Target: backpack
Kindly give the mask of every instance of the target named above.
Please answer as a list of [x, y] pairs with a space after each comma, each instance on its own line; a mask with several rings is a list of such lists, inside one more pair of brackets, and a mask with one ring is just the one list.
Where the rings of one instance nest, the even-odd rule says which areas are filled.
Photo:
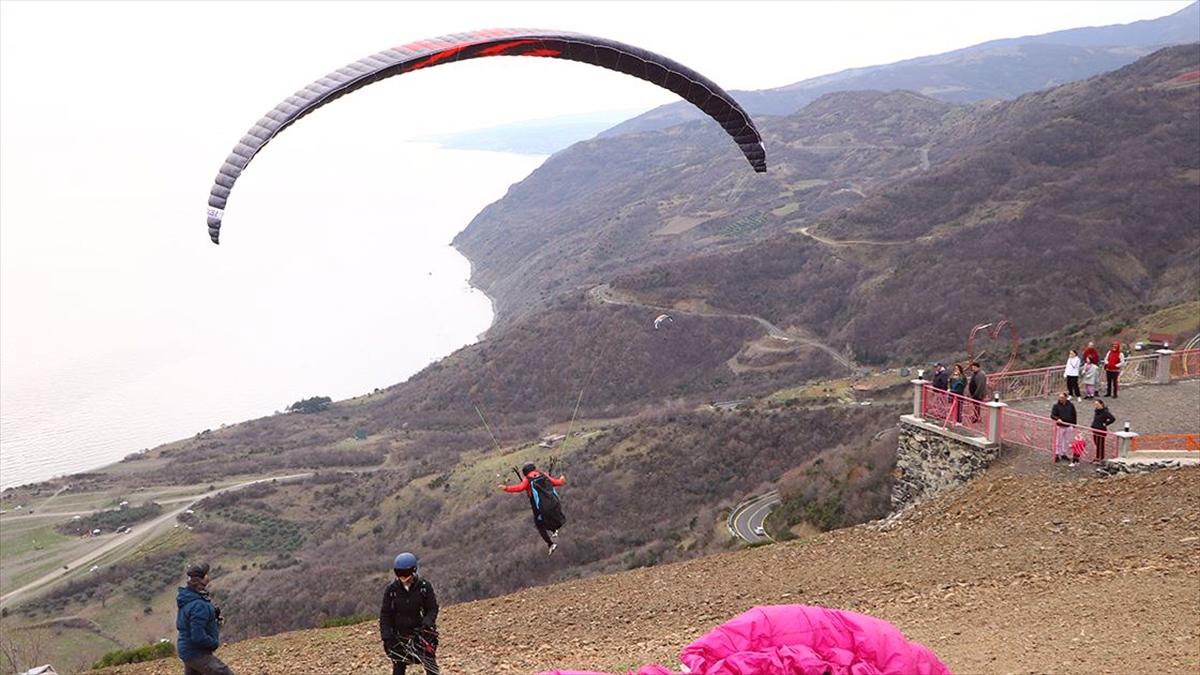
[[535, 512], [537, 520], [543, 524], [547, 529], [556, 530], [562, 527], [567, 522], [562, 510], [561, 501], [557, 492], [547, 476], [543, 473], [537, 476], [530, 478], [530, 493], [531, 503]]

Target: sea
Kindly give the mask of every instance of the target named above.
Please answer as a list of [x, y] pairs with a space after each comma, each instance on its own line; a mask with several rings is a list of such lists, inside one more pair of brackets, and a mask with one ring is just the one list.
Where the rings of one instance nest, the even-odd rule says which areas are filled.
[[88, 192], [51, 199], [28, 190], [5, 190], [19, 204], [5, 206], [0, 361], [0, 489], [100, 468], [133, 453], [200, 432], [282, 411], [294, 401], [313, 396], [346, 399], [401, 382], [430, 363], [478, 339], [493, 320], [490, 298], [469, 284], [470, 263], [449, 244], [478, 212], [535, 169], [545, 156], [448, 149], [430, 143], [406, 142], [377, 147], [369, 144], [329, 156], [307, 156], [301, 144], [262, 153], [238, 183], [228, 205], [220, 247], [209, 242], [203, 219], [208, 183], [172, 189], [169, 174], [159, 188], [141, 190], [99, 173], [90, 178]]

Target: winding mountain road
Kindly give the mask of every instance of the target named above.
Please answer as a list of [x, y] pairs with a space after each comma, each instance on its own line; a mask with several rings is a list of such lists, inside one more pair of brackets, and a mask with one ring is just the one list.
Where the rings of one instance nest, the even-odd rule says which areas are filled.
[[813, 239], [823, 244], [833, 247], [841, 247], [855, 245], [886, 246], [894, 246], [909, 243], [907, 240], [889, 241], [869, 240], [835, 240], [823, 237], [811, 232], [811, 226], [805, 226], [793, 231]]
[[661, 306], [644, 303], [620, 294], [608, 284], [599, 284], [588, 291], [588, 297], [596, 302], [647, 309], [654, 312], [707, 317], [734, 318], [753, 321], [765, 329], [769, 337], [813, 347], [825, 352], [839, 364], [853, 372], [858, 367], [843, 354], [802, 329], [785, 330], [759, 316], [732, 312], [687, 310]]
[[765, 519], [772, 509], [782, 501], [777, 490], [773, 490], [764, 494], [755, 496], [740, 503], [732, 510], [727, 520], [727, 526], [732, 535], [752, 544], [773, 541], [771, 537], [765, 534], [764, 527]]

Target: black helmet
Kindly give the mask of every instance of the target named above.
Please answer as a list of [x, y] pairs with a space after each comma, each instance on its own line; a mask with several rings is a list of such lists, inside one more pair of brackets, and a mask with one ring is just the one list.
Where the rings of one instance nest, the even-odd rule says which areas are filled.
[[526, 476], [533, 471], [536, 470], [536, 465], [532, 463], [527, 463], [521, 467], [521, 472], [522, 476]]

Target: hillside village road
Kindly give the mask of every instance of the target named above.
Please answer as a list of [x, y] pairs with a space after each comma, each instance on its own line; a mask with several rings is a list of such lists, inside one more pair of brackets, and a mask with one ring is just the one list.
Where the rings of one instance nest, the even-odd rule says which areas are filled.
[[[40, 589], [45, 586], [75, 574], [87, 564], [108, 553], [121, 549], [126, 553], [132, 552], [145, 539], [160, 531], [165, 531], [174, 519], [197, 502], [211, 496], [265, 482], [294, 480], [309, 477], [312, 472], [262, 478], [211, 491], [195, 496], [178, 508], [168, 512], [144, 524], [132, 527], [125, 535], [114, 535], [111, 540], [82, 556], [65, 564], [66, 570], [58, 569], [35, 580], [0, 597], [0, 604], [8, 604], [15, 598]], [[110, 564], [121, 558], [113, 558]]]
[[855, 245], [892, 246], [910, 243], [910, 240], [893, 240], [889, 241], [869, 240], [835, 240], [826, 238], [813, 233], [808, 225], [794, 231], [821, 243], [829, 246], [836, 247]]

